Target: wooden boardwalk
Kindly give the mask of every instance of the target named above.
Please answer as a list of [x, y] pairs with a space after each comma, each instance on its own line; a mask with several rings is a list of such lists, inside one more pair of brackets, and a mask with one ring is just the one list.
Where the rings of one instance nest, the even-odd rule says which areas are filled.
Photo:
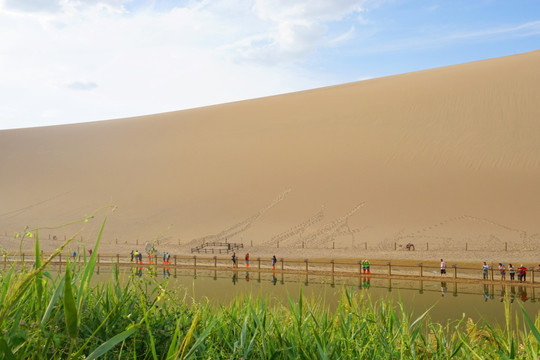
[[[484, 280], [482, 270], [477, 268], [460, 267], [453, 265], [447, 269], [447, 275], [440, 275], [440, 268], [432, 266], [424, 266], [421, 262], [417, 266], [409, 265], [396, 265], [389, 262], [374, 262], [370, 264], [370, 273], [364, 272], [359, 259], [356, 263], [350, 261], [338, 260], [327, 261], [304, 259], [304, 260], [279, 258], [274, 268], [270, 259], [252, 258], [248, 268], [244, 263], [233, 269], [231, 257], [215, 256], [171, 256], [169, 263], [164, 263], [161, 256], [151, 262], [147, 256], [143, 258], [143, 263], [138, 263], [128, 255], [112, 254], [97, 254], [97, 267], [116, 265], [123, 267], [154, 267], [171, 269], [192, 269], [225, 271], [244, 270], [252, 272], [271, 272], [348, 277], [363, 277], [417, 280], [460, 282], [494, 284], [540, 286], [540, 269], [530, 267], [525, 281], [510, 280], [508, 273], [506, 280], [501, 280], [498, 270], [492, 266], [488, 272], [488, 278]], [[2, 263], [4, 269], [23, 262], [33, 264], [35, 257], [29, 254], [14, 255], [4, 254]], [[50, 264], [61, 268], [66, 265], [67, 261], [83, 263], [85, 258], [79, 256], [73, 257], [60, 254]], [[49, 255], [43, 254], [41, 258], [45, 259]]]

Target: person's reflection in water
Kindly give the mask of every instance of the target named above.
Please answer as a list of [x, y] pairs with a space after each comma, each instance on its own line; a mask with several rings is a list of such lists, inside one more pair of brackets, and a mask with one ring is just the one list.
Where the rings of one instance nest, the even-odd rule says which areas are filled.
[[277, 279], [275, 275], [275, 273], [272, 274], [272, 279], [271, 281], [273, 285], [276, 285], [277, 281]]
[[492, 297], [489, 294], [489, 286], [486, 284], [484, 284], [484, 299], [486, 302]]
[[138, 271], [137, 272], [137, 276], [140, 277], [142, 276], [142, 267], [139, 267]]
[[526, 302], [528, 300], [527, 291], [526, 287], [522, 286], [520, 286], [519, 289], [520, 296], [520, 300], [523, 302]]
[[163, 277], [165, 278], [169, 278], [171, 274], [170, 273], [170, 269], [168, 268], [164, 268], [163, 271]]
[[512, 285], [510, 288], [510, 302], [513, 303], [515, 299], [516, 295], [515, 286]]
[[236, 284], [238, 281], [238, 276], [237, 272], [233, 272], [232, 281], [233, 285], [237, 285]]
[[362, 284], [362, 288], [367, 289], [371, 288], [370, 287], [370, 278], [368, 277], [364, 277], [363, 280]]
[[504, 285], [501, 286], [500, 297], [500, 302], [504, 302], [504, 301], [506, 294], [506, 289]]
[[445, 282], [441, 282], [441, 296], [443, 296], [444, 297], [447, 291], [447, 283]]
[[249, 283], [250, 278], [249, 280], [249, 272], [246, 271], [245, 279], [247, 283], [248, 281]]

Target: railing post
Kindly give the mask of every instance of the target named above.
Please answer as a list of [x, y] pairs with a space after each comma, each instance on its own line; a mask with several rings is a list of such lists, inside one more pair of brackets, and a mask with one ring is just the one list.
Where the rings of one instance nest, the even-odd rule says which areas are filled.
[[391, 262], [389, 261], [387, 262], [388, 270], [388, 275], [391, 276]]
[[306, 270], [306, 274], [308, 271], [308, 259], [306, 259], [308, 258], [304, 259]]
[[258, 264], [258, 268], [260, 271], [261, 265], [261, 261], [260, 257], [257, 258]]
[[25, 255], [23, 251], [22, 256], [22, 261], [23, 263], [25, 259]]
[[284, 259], [282, 258], [280, 259], [281, 263], [281, 269], [283, 272], [284, 268]]
[[362, 274], [362, 261], [358, 260], [360, 261], [357, 261], [357, 263], [359, 267], [359, 274]]
[[491, 278], [492, 282], [494, 279], [494, 271], [493, 266], [490, 266]]
[[217, 265], [217, 256], [212, 257], [214, 258], [214, 266], [216, 269]]
[[531, 283], [534, 284], [534, 266], [530, 268], [531, 276]]
[[452, 264], [452, 268], [454, 269], [454, 279], [457, 279], [457, 264]]
[[117, 260], [117, 264], [119, 264], [119, 254], [116, 254]]
[[193, 256], [194, 262], [194, 266], [196, 269], [197, 263], [197, 256], [195, 255]]
[[100, 254], [97, 254], [97, 264], [101, 263], [100, 262]]
[[331, 265], [332, 263], [332, 275], [334, 275], [335, 265], [335, 263], [333, 259], [331, 260], [330, 261]]
[[59, 261], [61, 265], [62, 262], [62, 255], [60, 252], [59, 257]]
[[419, 268], [420, 277], [423, 277], [423, 265], [424, 264], [420, 263], [418, 264]]
[[178, 256], [174, 255], [174, 263], [176, 269], [177, 263], [177, 257]]

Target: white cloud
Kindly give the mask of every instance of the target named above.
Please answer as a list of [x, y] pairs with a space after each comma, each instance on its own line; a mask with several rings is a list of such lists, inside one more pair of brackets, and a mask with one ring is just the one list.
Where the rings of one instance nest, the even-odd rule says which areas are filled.
[[0, 10], [0, 92], [7, 95], [7, 105], [0, 109], [0, 128], [19, 127], [26, 120], [31, 126], [56, 122], [78, 122], [153, 113], [263, 96], [326, 85], [298, 65], [318, 49], [351, 35], [351, 30], [331, 38], [329, 34], [330, 23], [360, 13], [362, 1], [343, 0], [330, 2], [326, 1], [279, 1], [259, 0], [187, 1], [184, 6], [170, 6], [165, 10], [155, 11], [153, 3], [116, 0], [101, 1], [79, 0], [40, 1], [28, 0], [6, 0]]
[[86, 91], [95, 89], [99, 86], [94, 82], [90, 81], [85, 82], [83, 81], [75, 81], [68, 84], [67, 87], [70, 89], [78, 91]]

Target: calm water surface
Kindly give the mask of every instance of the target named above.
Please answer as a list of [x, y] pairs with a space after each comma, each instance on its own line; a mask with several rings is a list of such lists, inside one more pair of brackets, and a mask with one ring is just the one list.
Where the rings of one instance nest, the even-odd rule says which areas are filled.
[[[414, 316], [419, 316], [431, 307], [430, 316], [432, 320], [443, 323], [450, 319], [472, 318], [475, 322], [483, 319], [503, 325], [505, 321], [503, 300], [506, 296], [510, 301], [510, 305], [514, 319], [516, 313], [522, 319], [520, 303], [531, 318], [536, 318], [540, 309], [540, 289], [528, 286], [491, 284], [487, 285], [463, 283], [448, 281], [393, 280], [364, 277], [355, 278], [312, 276], [297, 274], [270, 273], [238, 270], [234, 271], [192, 270], [168, 270], [158, 267], [152, 273], [146, 268], [121, 269], [121, 277], [135, 276], [143, 279], [151, 277], [158, 282], [166, 281], [167, 287], [185, 291], [186, 299], [227, 305], [237, 297], [261, 297], [271, 302], [288, 304], [289, 297], [297, 301], [301, 290], [305, 299], [321, 301], [332, 310], [336, 308], [343, 289], [352, 290], [356, 297], [369, 297], [374, 301], [381, 299], [390, 299], [403, 302], [406, 311], [412, 312]], [[99, 281], [107, 281], [111, 275], [111, 267], [101, 267], [95, 279]]]

